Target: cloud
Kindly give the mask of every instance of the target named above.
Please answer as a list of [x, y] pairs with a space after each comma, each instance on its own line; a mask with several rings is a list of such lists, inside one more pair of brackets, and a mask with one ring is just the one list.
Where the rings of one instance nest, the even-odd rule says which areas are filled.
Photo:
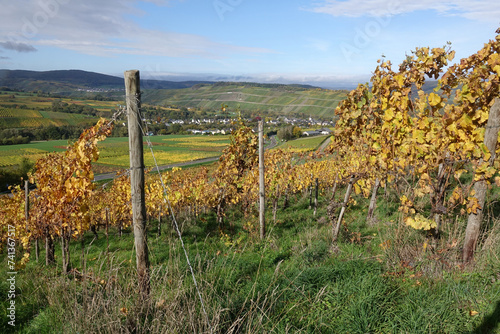
[[11, 58], [9, 57], [0, 56], [0, 60], [6, 60]]
[[3, 49], [11, 50], [19, 52], [35, 52], [38, 50], [37, 49], [30, 45], [23, 43], [14, 42], [10, 41], [5, 41], [7, 42], [0, 42], [0, 47], [5, 48]]
[[[137, 8], [137, 0], [111, 0], [107, 1], [97, 0], [76, 1], [72, 0], [22, 0], [23, 5], [14, 5], [10, 1], [3, 10], [9, 13], [5, 19], [0, 20], [0, 32], [7, 32], [8, 39], [0, 35], [0, 41], [6, 40], [38, 46], [49, 46], [76, 51], [84, 54], [113, 57], [125, 54], [151, 56], [186, 57], [224, 58], [232, 54], [245, 54], [268, 53], [273, 51], [266, 49], [235, 45], [219, 42], [200, 35], [149, 29], [143, 27], [136, 23], [135, 18], [144, 17], [144, 12]], [[162, 6], [172, 5], [179, 0], [147, 0], [147, 2]], [[42, 5], [48, 3], [52, 6]]]
[[324, 52], [329, 51], [329, 50], [331, 46], [331, 42], [327, 40], [323, 40], [315, 38], [310, 38], [309, 40], [309, 44], [305, 46], [307, 47], [320, 52]]
[[478, 0], [474, 1], [462, 0], [448, 0], [442, 1], [428, 0], [414, 1], [392, 0], [374, 0], [370, 1], [360, 0], [349, 0], [345, 1], [335, 0], [322, 0], [324, 1], [308, 9], [314, 12], [327, 14], [338, 17], [343, 16], [351, 17], [374, 16], [387, 16], [426, 10], [433, 10], [443, 15], [457, 16], [461, 16], [472, 20], [485, 21], [485, 20], [497, 23], [500, 15], [500, 2], [488, 0]]

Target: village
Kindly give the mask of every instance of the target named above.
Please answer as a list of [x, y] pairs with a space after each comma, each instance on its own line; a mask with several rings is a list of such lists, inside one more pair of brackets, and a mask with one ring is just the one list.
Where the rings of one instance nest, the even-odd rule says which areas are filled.
[[[176, 119], [163, 119], [159, 120], [147, 119], [143, 119], [144, 123], [152, 126], [152, 130], [147, 132], [147, 136], [170, 133], [176, 133], [183, 132], [198, 135], [223, 135], [230, 134], [232, 129], [231, 125], [234, 119], [228, 118], [206, 118]], [[328, 121], [315, 119], [311, 117], [305, 119], [293, 117], [280, 116], [275, 118], [271, 117], [266, 117], [265, 122], [268, 133], [274, 134], [281, 128], [289, 126], [297, 127], [307, 130], [302, 131], [302, 137], [309, 137], [323, 135], [328, 135], [332, 133], [330, 127], [335, 126], [335, 121]], [[253, 118], [243, 118], [242, 121], [248, 124], [256, 126], [257, 122], [261, 120], [260, 116]]]

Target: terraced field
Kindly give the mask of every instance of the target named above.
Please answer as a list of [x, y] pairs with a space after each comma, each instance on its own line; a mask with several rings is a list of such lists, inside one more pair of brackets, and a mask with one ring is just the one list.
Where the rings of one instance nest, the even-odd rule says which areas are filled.
[[49, 111], [54, 101], [59, 100], [69, 104], [86, 105], [100, 111], [108, 111], [116, 107], [117, 102], [112, 101], [75, 100], [67, 98], [63, 99], [55, 98], [42, 98], [30, 93], [20, 92], [5, 94], [0, 94], [0, 129], [13, 128], [42, 127], [51, 126], [84, 125], [95, 123], [97, 118], [84, 115]]
[[230, 85], [206, 85], [187, 89], [169, 90], [155, 90], [145, 91], [143, 95], [143, 101], [153, 104], [162, 105], [174, 104], [179, 106], [194, 107], [216, 110], [220, 108], [222, 103], [226, 104], [233, 109], [239, 106], [243, 110], [269, 112], [284, 115], [292, 113], [302, 113], [313, 116], [329, 118], [334, 116], [334, 110], [339, 102], [345, 97], [346, 91], [339, 90], [309, 89], [286, 86], [278, 88], [249, 87], [242, 84], [232, 84]]

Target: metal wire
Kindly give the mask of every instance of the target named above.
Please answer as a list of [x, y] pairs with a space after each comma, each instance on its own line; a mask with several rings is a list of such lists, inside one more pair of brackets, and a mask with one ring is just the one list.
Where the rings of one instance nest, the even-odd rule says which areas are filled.
[[[146, 141], [152, 155], [155, 167], [158, 173], [163, 190], [164, 196], [164, 203], [167, 204], [172, 218], [173, 224], [181, 244], [194, 284], [201, 304], [202, 310], [206, 319], [211, 334], [213, 331], [205, 306], [198, 284], [195, 275], [194, 270], [192, 266], [184, 243], [182, 237], [171, 203], [168, 196], [167, 187], [164, 182], [153, 150], [153, 146], [149, 138], [150, 137], [145, 135], [148, 131], [147, 124], [145, 124], [146, 129], [143, 128], [140, 121], [141, 117], [137, 118], [138, 124], [143, 136], [146, 137]], [[139, 96], [135, 96], [136, 102], [140, 102]], [[141, 108], [139, 108], [138, 112], [140, 117]]]

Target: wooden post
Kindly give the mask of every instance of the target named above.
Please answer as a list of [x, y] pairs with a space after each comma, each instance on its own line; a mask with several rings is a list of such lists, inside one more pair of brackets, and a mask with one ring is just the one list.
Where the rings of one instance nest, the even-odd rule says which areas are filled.
[[[29, 198], [29, 181], [25, 179], [25, 185], [24, 183], [25, 191], [25, 211], [26, 227], [28, 230], [29, 222], [29, 209], [30, 205]], [[39, 259], [39, 248], [38, 239], [35, 239], [35, 256], [37, 263]]]
[[312, 209], [312, 203], [313, 201], [312, 200], [313, 188], [312, 181], [308, 188], [309, 194], [309, 206], [308, 208], [309, 210]]
[[25, 216], [27, 223], [29, 219], [29, 193], [28, 180], [25, 180]]
[[374, 212], [376, 205], [376, 198], [378, 189], [380, 185], [380, 179], [378, 178], [376, 178], [375, 183], [372, 190], [372, 195], [370, 201], [367, 217], [367, 222], [370, 224], [373, 218]]
[[46, 228], [45, 235], [46, 236], [45, 243], [46, 253], [45, 255], [46, 267], [55, 263], [55, 256], [54, 252], [55, 252], [54, 242], [52, 238], [48, 232], [48, 228]]
[[263, 122], [262, 120], [258, 122], [259, 145], [259, 194], [260, 202], [259, 209], [260, 237], [263, 240], [265, 236], [265, 180], [264, 157], [264, 152], [263, 129]]
[[106, 242], [107, 246], [106, 251], [106, 257], [107, 261], [108, 269], [110, 268], [109, 263], [109, 209], [107, 206], [105, 209], [105, 216], [106, 228], [105, 226]]
[[139, 286], [140, 291], [143, 297], [148, 297], [150, 289], [149, 278], [149, 263], [146, 228], [146, 210], [145, 201], [144, 178], [143, 143], [143, 138], [141, 130], [141, 119], [139, 110], [141, 105], [140, 96], [140, 78], [138, 70], [131, 70], [124, 73], [125, 81], [128, 122], [130, 162], [131, 197], [133, 216], [133, 225]]
[[352, 187], [354, 182], [354, 176], [351, 176], [345, 195], [344, 200], [338, 219], [333, 235], [333, 243], [337, 240], [339, 232], [342, 219], [345, 212], [346, 207], [352, 191]]
[[158, 226], [157, 235], [158, 237], [161, 236], [161, 207], [159, 208], [158, 219]]
[[[473, 188], [475, 192], [474, 196], [477, 200], [480, 207], [476, 213], [469, 214], [464, 243], [463, 252], [463, 262], [466, 263], [470, 262], [473, 258], [478, 239], [483, 216], [483, 212], [487, 190], [487, 181], [483, 179], [475, 182]], [[497, 144], [500, 127], [500, 99], [496, 98], [494, 103], [489, 112], [489, 117], [486, 126], [484, 137], [484, 143], [491, 154], [489, 161], [488, 160], [489, 166], [492, 166], [495, 160], [496, 154], [495, 149]], [[482, 158], [479, 163], [479, 166], [483, 164]]]
[[314, 205], [314, 209], [313, 216], [316, 216], [318, 203], [319, 187], [319, 181], [317, 177], [315, 180], [315, 194]]

